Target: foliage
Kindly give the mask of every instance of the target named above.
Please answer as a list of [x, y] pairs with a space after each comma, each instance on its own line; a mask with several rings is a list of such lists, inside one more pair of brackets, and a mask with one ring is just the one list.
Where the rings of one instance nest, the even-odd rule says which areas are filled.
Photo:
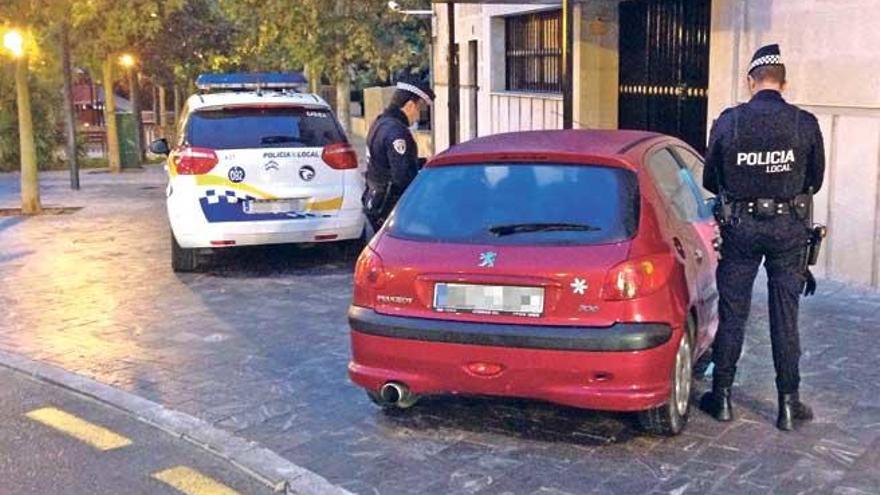
[[[30, 63], [30, 85], [38, 162], [49, 167], [64, 144], [60, 65], [57, 47], [60, 22], [69, 21], [74, 66], [86, 69], [96, 81], [100, 79], [100, 63], [123, 52], [133, 52], [140, 61], [140, 71], [149, 79], [166, 87], [176, 83], [186, 91], [200, 72], [238, 70], [246, 71], [305, 70], [328, 82], [352, 81], [355, 87], [387, 81], [400, 69], [413, 67], [423, 72], [429, 62], [426, 47], [431, 35], [429, 19], [411, 17], [389, 10], [386, 0], [3, 0], [0, 4], [0, 32], [13, 25], [26, 30]], [[0, 169], [17, 169], [19, 149], [12, 62], [4, 55], [0, 55]], [[431, 5], [429, 0], [399, 0], [404, 9], [427, 9]]]

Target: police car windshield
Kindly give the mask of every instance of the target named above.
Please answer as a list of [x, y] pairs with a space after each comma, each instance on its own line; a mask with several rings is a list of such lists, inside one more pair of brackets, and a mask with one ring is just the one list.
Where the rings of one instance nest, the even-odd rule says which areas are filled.
[[291, 147], [320, 147], [345, 141], [345, 137], [332, 114], [328, 111], [286, 107], [274, 108], [257, 108], [246, 107], [195, 111], [190, 117], [186, 131], [186, 139], [189, 145], [214, 149], [233, 149]]
[[501, 164], [449, 166], [426, 169], [419, 174], [399, 203], [389, 228], [390, 236], [408, 239], [445, 242], [524, 245], [543, 244], [606, 244], [630, 239], [637, 231], [639, 195], [636, 174], [626, 170], [590, 165], [522, 164]]

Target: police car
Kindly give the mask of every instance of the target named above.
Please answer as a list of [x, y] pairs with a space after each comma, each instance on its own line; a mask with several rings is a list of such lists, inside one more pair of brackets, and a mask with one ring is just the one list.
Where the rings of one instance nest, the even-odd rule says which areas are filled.
[[365, 230], [360, 199], [364, 188], [363, 174], [358, 169], [358, 159], [343, 130], [328, 104], [317, 95], [297, 92], [306, 80], [300, 74], [204, 74], [196, 80], [200, 93], [190, 97], [182, 110], [177, 139], [172, 148], [163, 138], [150, 145], [152, 153], [168, 155], [167, 210], [172, 233], [171, 248], [172, 266], [175, 271], [192, 271], [198, 268], [200, 257], [206, 250], [247, 245], [352, 241], [355, 246]]

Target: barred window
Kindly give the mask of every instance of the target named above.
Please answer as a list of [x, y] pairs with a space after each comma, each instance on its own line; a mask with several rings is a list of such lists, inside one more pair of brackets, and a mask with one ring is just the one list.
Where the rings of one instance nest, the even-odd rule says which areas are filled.
[[506, 69], [506, 89], [510, 91], [549, 92], [561, 93], [562, 87], [561, 69], [562, 65], [562, 38], [561, 9], [545, 12], [516, 16], [506, 18], [505, 41]]

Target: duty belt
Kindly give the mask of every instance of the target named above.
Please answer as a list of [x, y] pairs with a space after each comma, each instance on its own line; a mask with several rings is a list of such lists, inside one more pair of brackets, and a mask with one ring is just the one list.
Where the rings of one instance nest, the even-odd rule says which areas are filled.
[[800, 195], [793, 199], [783, 200], [779, 199], [761, 198], [750, 200], [735, 200], [733, 203], [734, 214], [738, 216], [743, 215], [749, 215], [760, 218], [765, 218], [783, 215], [788, 215], [793, 211], [800, 216], [806, 211], [806, 203]]

